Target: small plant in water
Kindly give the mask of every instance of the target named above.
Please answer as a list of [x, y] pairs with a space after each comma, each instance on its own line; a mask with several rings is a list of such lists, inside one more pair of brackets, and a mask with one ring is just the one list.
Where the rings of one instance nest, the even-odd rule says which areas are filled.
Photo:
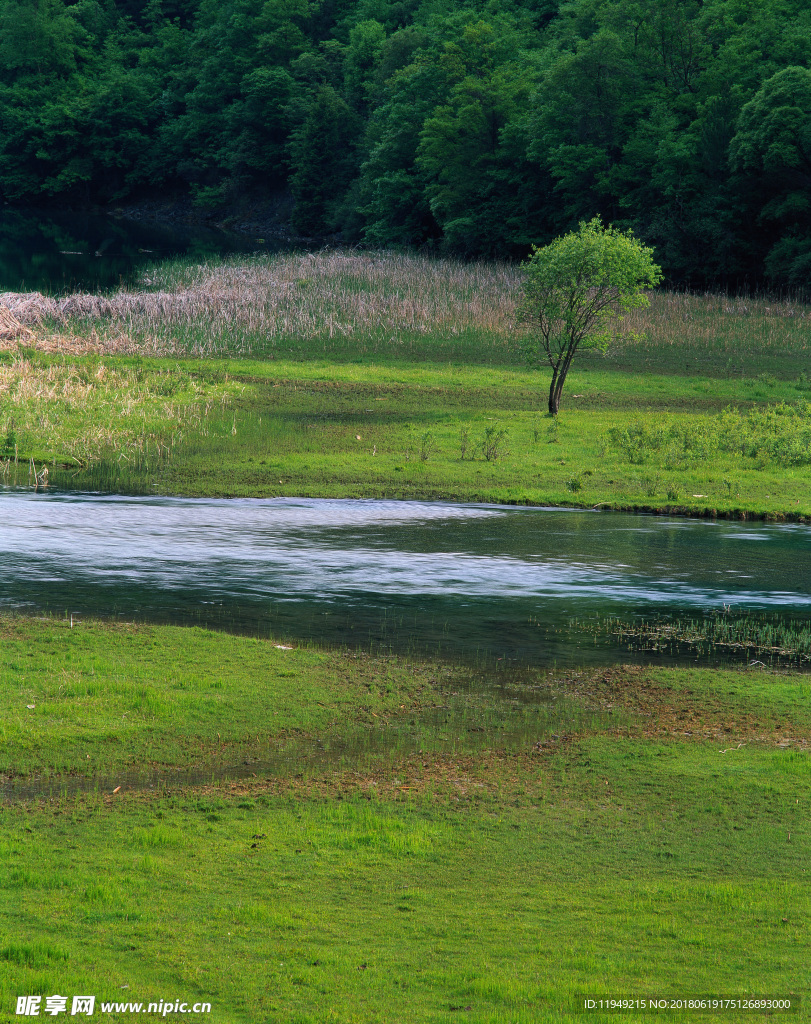
[[663, 618], [633, 623], [613, 616], [586, 620], [570, 619], [568, 625], [573, 631], [589, 633], [594, 636], [615, 636], [636, 650], [676, 651], [686, 648], [705, 655], [724, 651], [737, 658], [770, 657], [805, 664], [811, 660], [811, 630], [807, 621], [787, 619], [778, 614], [756, 614], [730, 615], [730, 608], [725, 605], [723, 610], [699, 619]]

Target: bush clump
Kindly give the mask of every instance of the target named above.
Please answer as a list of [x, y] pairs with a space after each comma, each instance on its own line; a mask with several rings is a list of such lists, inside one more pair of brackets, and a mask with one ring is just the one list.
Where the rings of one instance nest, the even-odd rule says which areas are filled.
[[744, 412], [730, 408], [701, 422], [682, 422], [676, 419], [649, 421], [636, 420], [627, 426], [611, 428], [607, 433], [607, 443], [625, 454], [631, 464], [643, 464], [654, 456], [670, 468], [707, 461], [721, 453], [733, 454], [759, 462], [770, 461], [782, 466], [796, 466], [811, 465], [811, 402], [802, 402], [794, 405], [785, 403]]

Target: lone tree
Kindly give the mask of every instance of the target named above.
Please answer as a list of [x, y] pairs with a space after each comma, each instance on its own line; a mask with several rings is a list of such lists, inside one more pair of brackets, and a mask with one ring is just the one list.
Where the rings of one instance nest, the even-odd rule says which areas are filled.
[[576, 351], [581, 347], [605, 351], [612, 339], [620, 333], [619, 327], [626, 311], [649, 305], [644, 291], [653, 287], [662, 280], [661, 268], [652, 261], [653, 250], [643, 245], [629, 232], [603, 226], [598, 216], [587, 222], [581, 222], [578, 231], [562, 236], [543, 248], [533, 247], [533, 253], [524, 265], [527, 275], [519, 319], [530, 327], [523, 347], [530, 364], [540, 365], [548, 361], [553, 370], [549, 394], [549, 414], [558, 415], [564, 383]]

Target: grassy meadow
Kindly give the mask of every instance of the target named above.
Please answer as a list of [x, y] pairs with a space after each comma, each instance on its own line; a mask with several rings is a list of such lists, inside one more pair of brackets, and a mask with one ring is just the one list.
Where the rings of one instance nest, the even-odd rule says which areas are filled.
[[95, 490], [209, 496], [263, 496], [284, 495], [425, 498], [653, 510], [728, 516], [808, 517], [811, 513], [811, 408], [797, 384], [656, 376], [629, 378], [621, 373], [572, 371], [568, 406], [555, 420], [541, 413], [537, 375], [519, 368], [333, 365], [322, 363], [219, 361], [141, 366], [117, 359], [89, 366], [69, 361], [57, 366], [36, 356], [0, 366], [10, 397], [0, 429], [0, 479], [21, 485], [46, 466], [51, 485]]
[[692, 514], [802, 518], [811, 514], [810, 311], [800, 302], [655, 293], [649, 309], [633, 312], [628, 325], [633, 338], [606, 354], [579, 353], [567, 383], [562, 414], [553, 421], [545, 412], [548, 373], [522, 365], [514, 308], [521, 291], [519, 267], [437, 261], [401, 254], [326, 253], [233, 259], [207, 265], [183, 261], [146, 271], [139, 285], [104, 296], [7, 296], [12, 311], [35, 335], [23, 345], [7, 340], [0, 367], [0, 473], [5, 481], [22, 483], [47, 466], [50, 485], [117, 491], [223, 495], [388, 496], [664, 510]]
[[0, 775], [8, 779], [128, 773], [154, 769], [206, 771], [262, 758], [282, 732], [294, 736], [328, 729], [336, 721], [368, 722], [434, 698], [434, 688], [449, 669], [345, 652], [323, 652], [202, 629], [84, 622], [72, 629], [69, 620], [0, 619], [0, 675], [5, 683], [0, 699], [3, 734]]
[[[506, 680], [506, 669], [320, 648], [192, 628], [13, 616], [0, 616], [0, 895], [0, 1020], [16, 1020], [15, 999], [25, 994], [95, 993], [100, 1002], [209, 1001], [220, 1024], [520, 1024], [615, 1020], [618, 1014], [581, 1011], [580, 996], [773, 996], [811, 1004], [808, 948], [811, 781], [809, 675], [771, 665], [721, 669], [628, 667], [563, 672], [527, 666]], [[658, 293], [631, 321], [634, 338], [604, 355], [578, 355], [556, 420], [545, 415], [548, 374], [522, 365], [514, 320], [521, 269], [387, 253], [327, 252], [170, 264], [148, 270], [137, 284], [106, 295], [0, 297], [33, 335], [0, 341], [0, 485], [225, 496], [403, 497], [668, 511], [681, 514], [808, 521], [811, 516], [811, 309], [797, 300]], [[808, 634], [761, 623], [750, 636], [724, 618], [696, 641], [808, 653]], [[700, 1020], [773, 1019], [769, 1013], [700, 1013]], [[659, 624], [643, 643], [667, 645], [675, 631]], [[125, 1006], [103, 1013], [111, 1022], [140, 1016]]]
[[[516, 336], [515, 314], [521, 291], [522, 273], [519, 265], [434, 259], [402, 253], [324, 250], [319, 253], [259, 255], [202, 262], [184, 258], [146, 270], [134, 285], [106, 295], [78, 294], [55, 298], [33, 293], [2, 296], [2, 300], [37, 336], [36, 347], [53, 351], [96, 351], [209, 358], [219, 356], [302, 360], [408, 362], [521, 365]], [[713, 378], [773, 376], [790, 381], [809, 374], [809, 307], [793, 298], [731, 298], [723, 295], [653, 292], [649, 309], [632, 311], [627, 324], [635, 338], [603, 356], [580, 353], [576, 362], [629, 372], [706, 373]]]
[[[462, 681], [460, 670], [436, 665], [362, 659], [180, 629], [10, 619], [3, 622], [4, 733], [9, 758], [32, 783], [50, 771], [103, 772], [105, 783], [82, 795], [29, 796], [4, 806], [0, 869], [0, 1004], [7, 1009], [19, 993], [92, 992], [106, 1001], [210, 1000], [216, 1021], [345, 1022], [534, 1022], [583, 1020], [577, 995], [763, 995], [807, 999], [811, 777], [808, 675], [765, 672], [622, 668], [564, 673], [529, 671], [514, 686], [547, 693], [548, 701], [533, 703], [535, 742], [474, 747], [461, 731], [452, 745], [321, 763], [300, 762], [283, 772], [189, 784], [171, 773], [188, 762], [236, 767], [264, 752], [267, 739], [300, 732], [322, 741], [376, 715], [390, 728], [431, 701], [441, 704]], [[579, 704], [593, 715], [550, 720], [547, 709], [558, 698]], [[152, 790], [129, 773], [146, 759], [165, 773]], [[742, 1019], [707, 1013], [701, 1020]], [[110, 1020], [133, 1019], [125, 1008]], [[66, 666], [59, 684], [53, 665]]]

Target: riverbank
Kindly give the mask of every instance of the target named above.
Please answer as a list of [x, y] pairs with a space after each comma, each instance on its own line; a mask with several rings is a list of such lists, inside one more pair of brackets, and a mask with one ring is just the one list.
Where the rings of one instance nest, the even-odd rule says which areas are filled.
[[[3, 619], [5, 721], [15, 725], [9, 750], [28, 778], [58, 771], [98, 777], [96, 790], [71, 797], [65, 789], [2, 806], [3, 849], [0, 882], [15, 898], [0, 914], [5, 943], [0, 961], [0, 998], [5, 1008], [20, 994], [87, 993], [120, 1006], [108, 1019], [131, 1020], [130, 1001], [212, 1002], [212, 1018], [227, 1024], [265, 1020], [396, 1022], [529, 1022], [581, 1020], [579, 996], [767, 996], [807, 1000], [809, 762], [808, 676], [757, 669], [713, 671], [640, 668], [534, 673], [513, 682], [509, 705], [524, 686], [547, 697], [529, 704], [534, 719], [520, 743], [475, 745], [480, 725], [489, 730], [499, 707], [469, 702], [465, 734], [450, 735], [440, 716], [417, 751], [349, 749], [341, 762], [295, 761], [269, 774], [246, 770], [259, 736], [282, 738], [303, 727], [322, 746], [372, 722], [385, 735], [404, 714], [416, 720], [465, 686], [459, 668], [424, 662], [354, 660], [345, 654], [279, 649], [274, 643], [171, 628]], [[149, 770], [199, 760], [210, 772], [223, 763], [223, 749], [242, 779], [150, 783]], [[547, 717], [560, 700], [568, 701], [569, 723]]]
[[522, 366], [514, 321], [521, 272], [509, 265], [460, 263], [396, 254], [323, 253], [203, 262], [180, 261], [149, 270], [138, 287], [106, 296], [4, 297], [33, 338], [8, 339], [0, 356], [0, 437], [5, 481], [25, 484], [30, 463], [49, 466], [49, 484], [139, 493], [234, 496], [398, 497], [576, 506], [708, 516], [805, 521], [811, 516], [811, 387], [807, 373], [811, 318], [802, 303], [654, 294], [651, 309], [633, 314], [633, 339], [603, 356], [582, 352], [567, 382], [561, 416], [545, 415], [547, 374]]
[[[638, 666], [569, 670], [491, 665], [482, 669], [432, 658], [373, 655], [361, 648], [334, 650], [294, 641], [238, 636], [208, 629], [87, 619], [0, 617], [0, 673], [11, 681], [0, 695], [5, 737], [0, 762], [0, 788], [57, 792], [68, 782], [103, 778], [134, 793], [149, 789], [157, 772], [169, 787], [197, 772], [197, 785], [216, 779], [257, 779], [242, 767], [267, 765], [280, 749], [287, 752], [270, 773], [277, 779], [255, 785], [286, 788], [299, 774], [288, 769], [297, 760], [310, 773], [342, 774], [355, 760], [385, 772], [392, 758], [410, 763], [420, 751], [403, 746], [400, 725], [423, 723], [418, 735], [424, 754], [445, 757], [449, 748], [470, 758], [506, 745], [514, 752], [549, 744], [550, 736], [603, 734], [661, 741], [694, 734], [703, 741], [763, 744], [767, 747], [805, 751], [811, 741], [808, 674], [772, 667], [711, 669]], [[343, 757], [322, 759], [324, 739], [343, 738]], [[364, 745], [359, 736], [383, 728], [392, 744]], [[450, 714], [456, 696], [466, 708], [466, 715]], [[64, 668], [57, 678], [50, 669], [55, 660]]]
[[30, 351], [0, 362], [0, 385], [6, 396], [0, 423], [0, 473], [5, 484], [32, 485], [31, 459], [39, 472], [47, 466], [49, 486], [118, 492], [221, 496], [374, 497], [588, 507], [724, 518], [806, 522], [811, 516], [811, 465], [804, 439], [811, 434], [811, 412], [796, 382], [733, 380], [709, 382], [704, 377], [632, 376], [614, 371], [572, 371], [569, 406], [554, 421], [540, 411], [543, 401], [537, 374], [521, 369], [422, 364], [331, 364], [323, 361], [175, 360], [97, 356], [77, 357]]

